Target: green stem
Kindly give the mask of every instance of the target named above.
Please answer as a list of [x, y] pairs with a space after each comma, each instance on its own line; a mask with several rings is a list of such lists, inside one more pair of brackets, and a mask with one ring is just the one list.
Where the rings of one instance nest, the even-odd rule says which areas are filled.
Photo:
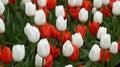
[[44, 56], [42, 59], [42, 67], [44, 67]]

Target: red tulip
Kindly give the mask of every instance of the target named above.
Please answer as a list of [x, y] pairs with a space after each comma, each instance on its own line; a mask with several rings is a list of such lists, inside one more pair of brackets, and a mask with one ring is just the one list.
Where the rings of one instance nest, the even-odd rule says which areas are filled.
[[102, 49], [100, 52], [100, 57], [98, 61], [99, 62], [105, 61], [104, 62], [108, 61], [111, 57], [113, 55], [108, 51], [110, 50], [106, 50]]
[[15, 2], [15, 0], [9, 0], [9, 3], [14, 4]]
[[0, 62], [2, 59], [2, 54], [3, 54], [2, 50], [2, 46], [0, 46]]
[[87, 67], [83, 65], [79, 65], [81, 66], [77, 66], [80, 67]]
[[3, 62], [7, 64], [11, 62], [12, 62], [12, 53], [9, 47], [4, 46], [3, 50], [3, 54], [2, 58]]
[[112, 9], [113, 3], [114, 2], [117, 0], [110, 0], [109, 4], [108, 5], [109, 8]]
[[96, 35], [97, 35], [98, 30], [100, 26], [101, 25], [97, 22], [91, 22], [93, 23], [89, 22], [88, 27], [91, 34]]
[[45, 59], [46, 62], [44, 67], [52, 67], [53, 63], [53, 59], [52, 55], [48, 55]]
[[118, 41], [118, 52], [120, 52], [120, 41]]
[[60, 49], [55, 46], [51, 45], [51, 42], [50, 45], [50, 53], [53, 57], [53, 59], [54, 59], [59, 56], [60, 53]]
[[72, 55], [70, 56], [70, 60], [73, 61], [77, 61], [79, 56], [79, 50], [78, 46], [74, 45], [73, 44], [74, 51]]
[[47, 0], [47, 7], [49, 10], [53, 10], [56, 5], [57, 1], [58, 0]]
[[67, 19], [68, 17], [68, 15], [65, 8], [64, 10], [65, 14], [64, 19]]
[[76, 33], [81, 33], [83, 39], [84, 39], [86, 32], [86, 26], [84, 25], [78, 25], [76, 28]]
[[43, 9], [44, 12], [46, 16], [47, 19], [48, 17], [48, 11], [47, 7], [38, 7], [38, 10]]
[[89, 11], [91, 10], [91, 2], [89, 1], [84, 1], [82, 5], [82, 7]]
[[31, 0], [33, 3], [38, 4], [38, 0]]
[[109, 8], [103, 6], [99, 9], [101, 10], [99, 11], [103, 13], [105, 17], [107, 17], [111, 16], [112, 13], [111, 12]]
[[1, 16], [0, 14], [0, 18], [3, 18], [2, 14]]

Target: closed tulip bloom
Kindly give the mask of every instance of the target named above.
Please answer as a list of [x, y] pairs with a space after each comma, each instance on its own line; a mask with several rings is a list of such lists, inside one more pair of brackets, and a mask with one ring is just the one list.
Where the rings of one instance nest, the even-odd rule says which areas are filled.
[[108, 5], [109, 4], [109, 0], [102, 0], [102, 4], [104, 5]]
[[102, 0], [93, 0], [93, 3], [94, 7], [99, 8], [102, 6]]
[[33, 5], [31, 1], [30, 1], [26, 3], [25, 6], [25, 12], [27, 16], [31, 16], [30, 17], [35, 15], [36, 9], [36, 5], [34, 3]]
[[84, 1], [82, 5], [82, 7], [86, 9], [86, 10], [90, 12], [91, 10], [91, 2], [89, 1]]
[[46, 2], [48, 1], [44, 0], [38, 0], [38, 5], [42, 7], [45, 7], [47, 3]]
[[64, 67], [73, 67], [73, 65], [71, 64], [67, 65]]
[[120, 9], [119, 11], [120, 5], [120, 1], [117, 1], [113, 3], [112, 12], [114, 15], [120, 15]]
[[46, 21], [46, 16], [43, 10], [42, 9], [37, 11], [36, 12], [34, 18], [34, 22], [38, 25], [44, 25]]
[[5, 25], [2, 19], [0, 19], [0, 33], [4, 33], [5, 31]]
[[22, 2], [20, 3], [24, 4], [32, 0], [22, 0]]
[[24, 32], [26, 36], [27, 36], [29, 41], [33, 43], [35, 43], [39, 40], [40, 36], [40, 32], [39, 31], [36, 27], [32, 26], [28, 23], [27, 23], [24, 29]]
[[[37, 54], [36, 53], [35, 60], [35, 66], [38, 67], [42, 67], [42, 59], [44, 58], [41, 57]], [[45, 64], [45, 58], [44, 60], [44, 66]]]
[[7, 5], [9, 2], [9, 0], [1, 0], [4, 5]]
[[49, 56], [45, 57], [45, 60], [46, 62], [44, 67], [52, 67], [53, 65], [53, 56], [51, 55], [47, 55]]
[[17, 44], [19, 45], [14, 45], [12, 49], [12, 53], [14, 61], [15, 61], [19, 62], [23, 60], [25, 55], [25, 46], [23, 45], [21, 45]]
[[89, 59], [94, 62], [98, 61], [100, 57], [100, 50], [101, 50], [97, 44], [93, 45], [93, 46], [90, 51], [89, 54]]
[[82, 8], [79, 13], [79, 20], [82, 22], [86, 22], [88, 19], [88, 11], [84, 8]]
[[2, 15], [4, 13], [5, 7], [1, 1], [0, 2], [0, 15]]
[[109, 50], [110, 52], [110, 53], [114, 54], [118, 53], [118, 43], [116, 42], [112, 42], [112, 43]]
[[43, 39], [41, 39], [38, 44], [37, 47], [37, 52], [39, 56], [44, 57], [48, 56], [50, 53], [50, 47], [47, 39], [45, 38]]
[[0, 46], [0, 62], [2, 59], [3, 50], [2, 52], [2, 46]]
[[96, 6], [95, 8], [94, 6], [92, 9], [92, 14], [96, 14], [95, 13], [97, 10]]
[[47, 0], [47, 7], [49, 10], [53, 10], [55, 7], [57, 3], [57, 0]]
[[72, 35], [72, 43], [80, 48], [80, 46], [81, 48], [83, 44], [83, 40], [82, 37], [80, 33], [74, 33], [76, 34]]
[[93, 19], [95, 22], [99, 22], [101, 24], [103, 20], [103, 15], [100, 11], [96, 11], [94, 15]]
[[67, 19], [63, 20], [65, 19], [61, 16], [59, 16], [56, 21], [56, 26], [59, 31], [63, 31], [66, 30], [67, 26]]
[[68, 0], [68, 4], [73, 7], [76, 6], [76, 0]]
[[82, 6], [83, 0], [76, 0], [76, 6]]
[[105, 34], [103, 35], [102, 36], [100, 42], [100, 44], [101, 48], [106, 49], [108, 49], [110, 47], [111, 43], [111, 38], [110, 34]]
[[56, 17], [62, 16], [63, 18], [65, 15], [64, 9], [63, 5], [58, 5], [60, 6], [56, 6], [55, 9], [55, 13]]
[[74, 49], [70, 41], [68, 39], [64, 44], [62, 50], [63, 54], [65, 57], [69, 57], [73, 54], [74, 50]]
[[107, 28], [105, 27], [100, 27], [97, 33], [97, 38], [100, 39], [101, 39], [102, 35], [107, 34]]

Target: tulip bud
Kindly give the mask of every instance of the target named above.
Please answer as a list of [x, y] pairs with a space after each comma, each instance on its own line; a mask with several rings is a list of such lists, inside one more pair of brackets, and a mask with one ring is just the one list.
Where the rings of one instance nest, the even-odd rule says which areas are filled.
[[72, 42], [73, 44], [78, 46], [79, 48], [82, 47], [83, 43], [83, 41], [82, 37], [80, 33], [74, 33], [76, 34], [72, 35]]
[[20, 3], [24, 4], [32, 0], [22, 0], [22, 2]]
[[99, 22], [101, 24], [103, 20], [103, 14], [101, 12], [97, 11], [96, 11], [94, 15], [94, 20], [95, 22]]
[[109, 4], [109, 0], [102, 0], [102, 4], [104, 5], [108, 5]]
[[93, 0], [93, 3], [94, 7], [99, 8], [102, 6], [102, 0]]
[[116, 42], [112, 42], [112, 43], [109, 50], [110, 50], [110, 52], [114, 54], [118, 53], [118, 43]]
[[6, 5], [10, 2], [8, 0], [1, 0], [4, 5]]
[[43, 10], [40, 10], [36, 11], [34, 18], [34, 22], [38, 25], [44, 25], [46, 21], [46, 17], [44, 11]]
[[27, 16], [34, 16], [36, 11], [36, 5], [34, 3], [33, 5], [31, 1], [30, 1], [26, 3], [25, 6], [25, 12]]
[[0, 2], [0, 15], [2, 15], [4, 13], [5, 7], [1, 1]]
[[102, 35], [107, 34], [107, 28], [105, 27], [100, 27], [97, 33], [97, 38], [100, 39], [101, 39]]
[[92, 9], [92, 14], [95, 14], [97, 10], [96, 6], [95, 8], [94, 6]]
[[64, 66], [66, 67], [73, 67], [73, 65], [69, 64], [69, 65]]
[[[35, 60], [35, 66], [38, 67], [42, 67], [42, 59], [44, 58], [41, 57], [37, 54], [36, 53]], [[45, 64], [45, 58], [44, 60], [44, 66]]]
[[82, 22], [86, 22], [88, 19], [88, 11], [84, 8], [82, 8], [79, 13], [79, 20]]
[[120, 5], [120, 1], [117, 1], [113, 3], [112, 12], [114, 15], [120, 15], [120, 9], [119, 11]]
[[73, 7], [76, 5], [76, 0], [68, 0], [68, 4]]
[[0, 19], [0, 33], [4, 33], [5, 31], [5, 25], [2, 19]]
[[82, 6], [83, 0], [76, 0], [76, 6]]
[[101, 48], [106, 49], [108, 49], [110, 47], [111, 43], [111, 36], [109, 34], [105, 34], [103, 35], [102, 36], [100, 42], [100, 44]]
[[62, 16], [63, 18], [65, 15], [64, 9], [63, 5], [58, 5], [60, 6], [56, 6], [55, 9], [55, 13], [56, 17]]
[[56, 26], [59, 31], [63, 31], [66, 30], [67, 26], [67, 18], [65, 21], [64, 18], [61, 16], [59, 16], [56, 21]]
[[48, 1], [44, 0], [38, 0], [38, 5], [42, 7], [45, 7], [46, 6], [46, 2]]
[[68, 39], [64, 44], [62, 50], [63, 54], [65, 57], [69, 57], [73, 54], [74, 50], [74, 49], [70, 41]]
[[48, 56], [50, 53], [50, 47], [47, 39], [45, 38], [46, 39], [41, 39], [38, 44], [37, 47], [37, 52], [39, 56], [44, 57]]
[[27, 23], [24, 29], [24, 32], [26, 36], [27, 36], [29, 41], [35, 43], [39, 40], [40, 36], [40, 34], [39, 30], [35, 27], [32, 26], [28, 23]]
[[97, 44], [94, 44], [89, 53], [89, 57], [91, 61], [95, 62], [99, 60], [100, 56], [100, 50], [101, 50]]
[[23, 45], [14, 45], [12, 49], [12, 53], [14, 61], [15, 61], [19, 62], [23, 60], [25, 55], [25, 46]]

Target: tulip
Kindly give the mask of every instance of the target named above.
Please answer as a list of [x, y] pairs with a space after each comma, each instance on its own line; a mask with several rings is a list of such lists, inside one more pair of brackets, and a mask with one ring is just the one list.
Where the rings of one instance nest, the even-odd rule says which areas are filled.
[[102, 12], [96, 11], [94, 15], [93, 21], [94, 19], [95, 22], [99, 22], [101, 24], [103, 20], [103, 14], [101, 13]]
[[76, 6], [82, 6], [83, 0], [76, 0]]
[[84, 1], [82, 5], [82, 7], [89, 11], [91, 10], [91, 2], [89, 1]]
[[0, 15], [2, 15], [4, 13], [5, 7], [1, 1], [0, 2]]
[[38, 4], [38, 0], [31, 0], [33, 3]]
[[17, 44], [19, 45], [14, 45], [12, 49], [12, 53], [14, 61], [15, 61], [19, 62], [23, 60], [25, 55], [25, 46], [23, 45], [21, 45]]
[[62, 50], [63, 54], [65, 57], [69, 57], [73, 54], [74, 50], [74, 49], [70, 41], [68, 39], [64, 44]]
[[4, 33], [5, 31], [5, 25], [2, 19], [0, 17], [0, 33]]
[[108, 5], [109, 4], [109, 0], [102, 0], [102, 4], [104, 5]]
[[112, 43], [109, 50], [112, 54], [114, 54], [118, 53], [118, 43], [116, 42], [112, 42]]
[[63, 31], [66, 30], [67, 26], [67, 18], [65, 21], [64, 18], [61, 16], [59, 16], [56, 21], [56, 26], [59, 31]]
[[68, 4], [73, 7], [76, 6], [76, 2], [78, 1], [75, 0], [68, 0]]
[[39, 56], [44, 57], [48, 56], [50, 53], [50, 47], [47, 39], [45, 38], [43, 39], [41, 39], [38, 43], [37, 48], [37, 52]]
[[52, 55], [48, 55], [45, 59], [46, 62], [44, 67], [52, 67], [53, 63], [53, 59]]
[[9, 0], [10, 5], [11, 4], [13, 4], [17, 1], [15, 0]]
[[[35, 66], [38, 67], [42, 67], [42, 62], [43, 58], [41, 57], [37, 54], [36, 53], [35, 60]], [[44, 61], [44, 66], [46, 62], [45, 63], [45, 58]]]
[[7, 5], [9, 2], [9, 0], [1, 0], [4, 5]]
[[35, 4], [31, 4], [33, 3], [29, 1], [29, 3], [28, 1], [25, 5], [25, 12], [27, 16], [31, 16], [30, 17], [35, 15], [36, 9], [36, 5]]
[[56, 6], [55, 9], [55, 13], [56, 17], [62, 16], [63, 18], [65, 15], [64, 9], [63, 5], [58, 5], [60, 6]]
[[120, 1], [117, 1], [113, 3], [112, 12], [114, 15], [120, 15], [120, 9], [119, 11], [120, 5]]
[[3, 51], [2, 50], [2, 46], [0, 46], [0, 62], [2, 59]]
[[111, 10], [113, 6], [113, 3], [117, 0], [109, 0], [109, 2], [108, 6]]
[[46, 6], [46, 2], [48, 1], [44, 0], [38, 0], [38, 5], [42, 7], [45, 7]]
[[99, 8], [102, 6], [102, 0], [93, 0], [93, 3], [94, 7]]
[[94, 6], [92, 9], [92, 14], [95, 14], [97, 10], [96, 6], [95, 8]]
[[86, 22], [88, 19], [88, 11], [84, 8], [82, 8], [79, 13], [79, 20], [82, 22]]
[[27, 36], [29, 41], [33, 43], [36, 43], [40, 38], [40, 34], [39, 30], [35, 27], [32, 26], [28, 23], [27, 23], [24, 29], [24, 32], [26, 36]]
[[80, 33], [74, 33], [76, 34], [72, 35], [72, 43], [80, 48], [81, 47], [83, 46], [83, 41], [82, 37]]
[[42, 10], [41, 9], [44, 11], [46, 18], [48, 18], [48, 8], [46, 7], [38, 7], [38, 10]]
[[57, 1], [58, 0], [47, 0], [47, 7], [49, 10], [53, 10], [56, 5]]
[[34, 18], [34, 22], [38, 25], [44, 25], [46, 21], [46, 17], [44, 11], [43, 10], [40, 10], [36, 11]]
[[100, 56], [100, 50], [101, 50], [97, 44], [94, 44], [89, 53], [89, 57], [91, 61], [95, 62], [99, 60]]
[[102, 35], [107, 34], [107, 28], [105, 27], [100, 27], [97, 33], [97, 38], [100, 39], [101, 39]]
[[110, 9], [107, 7], [101, 7], [100, 9], [100, 13], [101, 11], [103, 13], [105, 17], [108, 17], [112, 15], [110, 14], [112, 14]]
[[118, 52], [120, 52], [120, 41], [118, 41]]
[[71, 64], [67, 65], [64, 67], [73, 67], [73, 65]]
[[22, 2], [20, 3], [24, 4], [32, 0], [22, 0]]
[[109, 34], [105, 34], [103, 35], [102, 36], [100, 42], [100, 44], [101, 48], [106, 49], [108, 49], [110, 47], [111, 43], [111, 36]]

